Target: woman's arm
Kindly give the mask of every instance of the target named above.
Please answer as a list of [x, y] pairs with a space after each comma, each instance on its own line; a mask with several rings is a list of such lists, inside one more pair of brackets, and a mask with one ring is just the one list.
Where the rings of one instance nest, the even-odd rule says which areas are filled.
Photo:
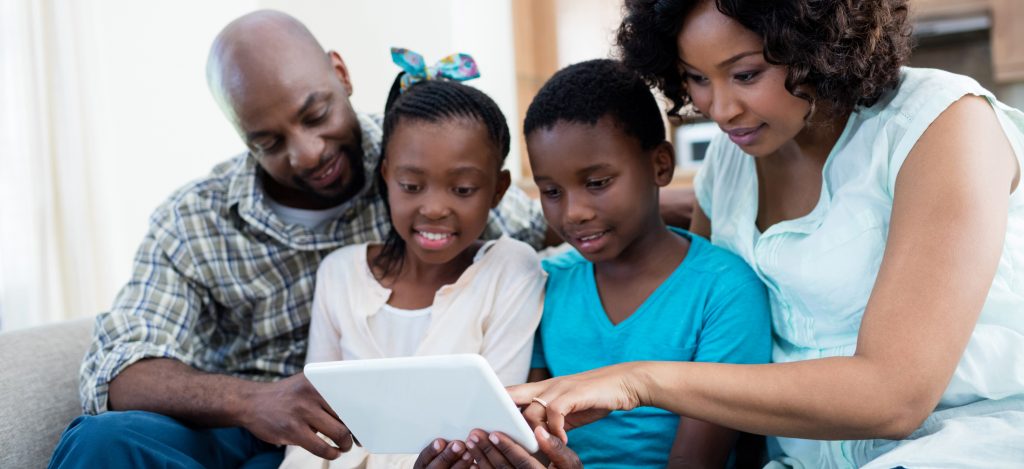
[[612, 409], [629, 409], [639, 405], [653, 405], [687, 416], [754, 433], [821, 439], [903, 438], [917, 428], [935, 407], [947, 385], [968, 342], [995, 273], [1007, 227], [1008, 195], [1019, 174], [1012, 150], [990, 105], [981, 97], [965, 97], [952, 105], [936, 119], [912, 150], [897, 179], [889, 235], [880, 271], [864, 314], [854, 356], [765, 365], [645, 362], [619, 365], [577, 375], [517, 387], [510, 392], [517, 403], [527, 403], [536, 395], [549, 402], [547, 411], [534, 403], [525, 412], [533, 424], [547, 419], [551, 432], [565, 439], [564, 427], [590, 422]]

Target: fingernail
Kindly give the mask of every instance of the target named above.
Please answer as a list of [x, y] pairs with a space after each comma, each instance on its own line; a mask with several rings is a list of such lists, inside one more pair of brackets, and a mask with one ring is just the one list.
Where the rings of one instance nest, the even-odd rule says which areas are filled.
[[[469, 442], [475, 443], [479, 443], [479, 438], [475, 435], [471, 435], [469, 438]], [[467, 444], [468, 446], [468, 441]]]
[[498, 437], [494, 434], [490, 434], [488, 438], [493, 444], [497, 444], [500, 442], [499, 441]]
[[544, 426], [537, 426], [538, 429], [542, 438], [550, 438], [550, 434], [549, 433]]
[[468, 452], [463, 454], [462, 459], [465, 461], [469, 461], [471, 458], [470, 452], [469, 454]]
[[452, 445], [452, 450], [457, 453], [461, 452], [463, 450], [462, 445], [461, 445], [457, 442]]
[[441, 444], [440, 440], [435, 440], [433, 444], [433, 449], [436, 451], [441, 451], [443, 447], [442, 442]]
[[470, 449], [473, 449], [475, 446], [475, 442], [470, 439], [471, 440], [466, 442], [466, 447]]

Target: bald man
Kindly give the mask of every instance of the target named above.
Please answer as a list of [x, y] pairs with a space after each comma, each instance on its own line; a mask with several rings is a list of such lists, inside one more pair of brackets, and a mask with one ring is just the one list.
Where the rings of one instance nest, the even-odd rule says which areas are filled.
[[[217, 467], [221, 466], [276, 467], [281, 459], [280, 445], [298, 445], [323, 458], [333, 459], [352, 446], [351, 434], [301, 374], [317, 265], [326, 254], [345, 245], [382, 240], [390, 224], [373, 173], [380, 158], [381, 119], [354, 111], [349, 100], [354, 89], [345, 64], [337, 52], [326, 52], [303, 25], [280, 12], [259, 11], [234, 20], [217, 36], [209, 55], [207, 77], [213, 95], [249, 150], [216, 166], [209, 175], [176, 191], [152, 216], [150, 229], [138, 250], [132, 277], [117, 297], [110, 311], [98, 316], [92, 345], [83, 363], [80, 387], [84, 413], [66, 429], [51, 461], [51, 467]], [[504, 232], [540, 248], [547, 228], [538, 206], [513, 187], [493, 213], [484, 236], [494, 238]], [[330, 437], [339, 447], [327, 445], [316, 433]]]

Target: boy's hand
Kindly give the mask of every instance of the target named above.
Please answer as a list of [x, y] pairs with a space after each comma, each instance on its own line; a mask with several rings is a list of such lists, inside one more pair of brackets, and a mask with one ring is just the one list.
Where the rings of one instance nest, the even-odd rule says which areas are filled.
[[[283, 380], [272, 383], [253, 383], [252, 389], [247, 393], [245, 414], [241, 417], [242, 425], [258, 438], [271, 444], [300, 446], [318, 457], [330, 460], [336, 459], [343, 452], [350, 450], [354, 442], [350, 432], [303, 374], [299, 373]], [[338, 447], [332, 446], [318, 436], [317, 431], [331, 439]]]
[[[466, 446], [477, 467], [482, 469], [513, 468], [529, 468], [542, 469], [546, 467], [561, 469], [575, 469], [583, 467], [578, 455], [564, 444], [560, 439], [549, 434], [542, 426], [538, 426], [534, 432], [540, 448], [540, 453], [532, 455], [506, 435], [500, 432], [496, 432], [489, 434], [481, 430], [473, 430], [466, 442]], [[550, 463], [541, 460], [546, 458]]]

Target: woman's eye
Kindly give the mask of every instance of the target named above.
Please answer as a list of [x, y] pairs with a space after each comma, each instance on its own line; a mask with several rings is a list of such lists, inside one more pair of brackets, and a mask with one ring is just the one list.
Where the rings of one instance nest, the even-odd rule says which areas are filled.
[[606, 177], [604, 178], [588, 180], [586, 183], [587, 188], [596, 189], [602, 188], [606, 186], [611, 182], [612, 178], [610, 177]]
[[703, 84], [707, 82], [707, 78], [703, 76], [691, 73], [686, 73], [685, 76], [686, 80], [698, 84]]
[[760, 73], [756, 71], [752, 71], [750, 72], [746, 72], [735, 74], [734, 76], [737, 81], [743, 82], [747, 82], [752, 81]]

